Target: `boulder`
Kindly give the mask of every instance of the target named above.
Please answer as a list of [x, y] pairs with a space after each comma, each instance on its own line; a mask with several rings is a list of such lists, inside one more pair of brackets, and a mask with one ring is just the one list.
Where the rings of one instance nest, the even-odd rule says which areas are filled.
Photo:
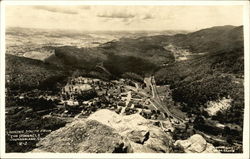
[[201, 135], [197, 134], [196, 134], [185, 140], [178, 140], [174, 143], [174, 147], [175, 146], [183, 151], [187, 153], [219, 153], [219, 151], [211, 144], [206, 142], [206, 141]]
[[143, 152], [145, 153], [150, 152], [172, 152], [172, 140], [173, 142], [171, 135], [164, 132], [161, 128], [154, 125], [151, 121], [144, 118], [140, 115], [139, 114], [135, 114], [124, 116], [116, 114], [116, 113], [106, 109], [102, 109], [89, 116], [88, 120], [95, 120], [103, 124], [111, 127], [116, 130], [119, 134], [125, 138], [127, 138], [130, 144], [133, 151], [134, 152], [138, 153]]
[[127, 116], [119, 115], [112, 111], [103, 109], [96, 112], [91, 115], [86, 119], [75, 119], [75, 121], [69, 124], [64, 127], [52, 132], [44, 138], [40, 140], [37, 144], [38, 148], [31, 152], [47, 152], [70, 153], [121, 153], [123, 152], [128, 153], [132, 152], [137, 153], [154, 153], [158, 152], [167, 153], [172, 152], [172, 148], [173, 142], [171, 135], [164, 132], [161, 128], [154, 125], [153, 122], [144, 118], [138, 114], [129, 115]]
[[91, 120], [84, 121], [76, 121], [66, 126], [51, 133], [37, 143], [38, 148], [33, 150], [32, 152], [43, 152], [64, 153], [105, 153], [126, 152], [130, 152], [128, 142], [127, 143], [121, 135], [120, 135], [113, 129], [96, 121]]
[[148, 140], [150, 133], [149, 135], [149, 131], [141, 130], [143, 131], [138, 131], [134, 130], [136, 131], [131, 131], [131, 132], [128, 136], [128, 138], [132, 141], [136, 143], [143, 144], [144, 144], [144, 142]]

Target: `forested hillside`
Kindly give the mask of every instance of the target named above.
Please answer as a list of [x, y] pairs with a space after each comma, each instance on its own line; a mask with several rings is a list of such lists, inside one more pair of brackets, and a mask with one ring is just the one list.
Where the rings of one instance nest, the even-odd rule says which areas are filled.
[[[198, 52], [208, 52], [204, 55], [200, 56], [184, 61], [180, 61], [163, 68], [156, 72], [155, 76], [158, 84], [170, 84], [173, 91], [173, 96], [174, 100], [183, 103], [183, 111], [196, 114], [200, 114], [208, 101], [214, 101], [222, 99], [224, 97], [233, 99], [232, 106], [226, 112], [220, 113], [216, 116], [214, 118], [224, 123], [229, 122], [238, 124], [242, 126], [243, 122], [244, 94], [244, 87], [243, 83], [244, 77], [244, 59], [243, 34], [243, 27], [238, 27], [227, 26], [223, 27], [216, 27], [189, 34], [195, 40], [188, 42], [192, 51], [196, 50]], [[188, 48], [187, 43], [183, 42], [178, 44]], [[206, 38], [212, 39], [210, 41]], [[214, 46], [212, 43], [213, 40]]]
[[63, 82], [67, 78], [68, 74], [68, 72], [60, 68], [53, 65], [43, 63], [42, 61], [27, 58], [23, 57], [19, 57], [11, 55], [6, 55], [6, 82], [7, 80], [6, 86], [8, 89], [16, 91], [18, 90], [22, 91], [26, 91], [34, 89], [40, 89], [45, 90], [47, 89], [57, 91], [58, 88], [57, 85]]

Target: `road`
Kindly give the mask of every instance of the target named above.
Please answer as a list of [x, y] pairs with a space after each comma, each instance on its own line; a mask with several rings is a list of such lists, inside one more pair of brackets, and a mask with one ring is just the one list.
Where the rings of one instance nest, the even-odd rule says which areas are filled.
[[170, 112], [165, 104], [160, 98], [157, 90], [155, 80], [153, 75], [152, 77], [149, 77], [146, 81], [145, 79], [146, 85], [147, 85], [151, 87], [152, 95], [153, 97], [151, 98], [152, 104], [153, 102], [155, 106], [161, 111], [165, 113], [170, 117], [172, 117], [175, 122], [183, 123], [186, 121], [181, 118]]
[[111, 73], [103, 66], [103, 62], [99, 63], [96, 65], [96, 68], [100, 68], [101, 69], [106, 73], [109, 75], [111, 75]]
[[140, 91], [137, 89], [131, 86], [126, 86], [126, 88], [146, 97], [149, 97], [149, 100], [152, 105], [157, 109], [158, 109], [162, 112], [167, 114], [171, 119], [174, 123], [185, 123], [185, 120], [172, 113], [168, 110], [167, 105], [163, 102], [159, 96], [156, 86], [155, 80], [153, 75], [144, 79], [144, 82], [149, 89], [150, 89], [152, 93], [151, 94], [153, 95], [150, 95], [147, 93]]
[[125, 110], [126, 109], [128, 105], [131, 100], [132, 95], [131, 97], [131, 91], [129, 91], [127, 92], [126, 103], [125, 101], [126, 105], [125, 107], [122, 107], [122, 109], [120, 113], [120, 114], [124, 114]]

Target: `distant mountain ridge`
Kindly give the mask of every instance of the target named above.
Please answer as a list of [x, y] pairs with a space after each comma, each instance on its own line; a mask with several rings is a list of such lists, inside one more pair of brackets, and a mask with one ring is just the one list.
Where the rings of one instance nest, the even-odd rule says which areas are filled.
[[[209, 52], [212, 56], [212, 53], [224, 52], [225, 54], [228, 52], [234, 52], [234, 50], [239, 50], [243, 47], [243, 26], [220, 26], [200, 30], [192, 33], [184, 34], [177, 34], [172, 36], [168, 35], [164, 35], [148, 36], [136, 38], [123, 38], [118, 41], [111, 41], [100, 45], [100, 46], [92, 48], [78, 48], [71, 46], [55, 47], [55, 54], [45, 60], [45, 64], [56, 65], [58, 66], [55, 68], [63, 69], [70, 73], [73, 69], [78, 69], [90, 71], [95, 70], [97, 64], [103, 61], [103, 64], [113, 75], [118, 77], [127, 72], [133, 72], [142, 76], [146, 76], [152, 74], [164, 65], [170, 65], [175, 63], [174, 53], [165, 49], [164, 47], [169, 44], [175, 45], [181, 48], [188, 49], [194, 54], [202, 52]], [[243, 54], [239, 51], [237, 55], [231, 54], [237, 57], [236, 59], [243, 59]], [[26, 59], [21, 57], [14, 59], [18, 61]], [[37, 63], [37, 68], [44, 64]], [[214, 63], [213, 66], [220, 67]], [[202, 58], [209, 57], [204, 55]], [[227, 65], [227, 66], [230, 71], [230, 66]], [[14, 65], [10, 67], [17, 67]], [[8, 59], [6, 63], [8, 64]]]
[[[77, 67], [81, 67], [86, 68], [95, 66], [96, 63], [100, 62], [104, 62], [104, 66], [113, 62], [108, 59], [112, 59], [113, 56], [117, 57], [120, 56], [120, 58], [127, 57], [138, 58], [143, 60], [143, 63], [152, 63], [152, 65], [155, 65], [154, 69], [165, 64], [169, 64], [174, 62], [174, 54], [164, 48], [167, 44], [172, 44], [181, 48], [185, 49], [190, 50], [191, 53], [199, 53], [210, 52], [210, 53], [223, 50], [228, 51], [241, 48], [243, 39], [243, 27], [227, 26], [222, 26], [218, 27], [214, 27], [187, 34], [179, 34], [171, 36], [167, 35], [162, 35], [141, 37], [133, 39], [129, 38], [123, 38], [118, 41], [111, 41], [100, 45], [100, 46], [92, 48], [82, 48], [80, 49], [72, 47], [62, 47], [56, 48], [55, 52], [55, 56], [63, 61], [67, 65], [74, 65]], [[88, 64], [92, 66], [86, 66], [85, 63], [90, 63]], [[48, 63], [54, 61], [47, 60]], [[120, 67], [116, 65], [115, 67]], [[148, 71], [152, 72], [153, 70]]]
[[180, 41], [180, 43], [177, 42], [177, 44], [183, 47], [190, 49], [190, 51], [195, 52], [213, 52], [225, 49], [232, 49], [237, 48], [239, 43], [243, 42], [243, 28], [242, 26], [238, 27], [232, 26], [221, 26], [219, 27], [214, 27], [206, 29], [201, 30], [196, 32], [187, 34], [183, 41]]

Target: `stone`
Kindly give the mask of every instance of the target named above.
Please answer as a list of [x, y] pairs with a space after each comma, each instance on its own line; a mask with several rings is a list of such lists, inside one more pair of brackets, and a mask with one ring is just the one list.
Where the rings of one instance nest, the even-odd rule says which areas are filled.
[[170, 134], [166, 133], [159, 127], [153, 125], [153, 122], [144, 118], [138, 114], [135, 114], [126, 116], [120, 115], [112, 111], [105, 109], [100, 110], [91, 115], [86, 119], [76, 119], [72, 123], [68, 124], [64, 127], [52, 132], [44, 138], [40, 140], [37, 144], [37, 148], [31, 152], [42, 152], [65, 153], [133, 153], [168, 153], [173, 151], [172, 148], [173, 142], [172, 138]]
[[131, 131], [131, 132], [128, 136], [129, 140], [130, 140], [136, 143], [143, 144], [144, 144], [145, 141], [148, 140], [150, 133], [149, 135], [149, 131], [141, 130], [143, 131]]
[[125, 142], [122, 136], [121, 136], [113, 129], [96, 121], [92, 120], [85, 121], [76, 121], [68, 125], [51, 133], [37, 143], [38, 148], [33, 150], [32, 152], [43, 152], [64, 153], [106, 153], [125, 152], [129, 152], [129, 146], [128, 142]]
[[196, 134], [185, 140], [178, 140], [173, 144], [178, 148], [179, 148], [185, 152], [186, 153], [219, 153], [219, 151], [211, 144], [206, 142], [206, 140], [201, 136], [202, 135]]
[[106, 109], [102, 109], [92, 114], [88, 119], [95, 120], [101, 122], [101, 123], [111, 127], [116, 130], [119, 134], [125, 138], [127, 138], [130, 143], [131, 147], [134, 150], [132, 151], [138, 153], [145, 152], [143, 153], [156, 152], [163, 152], [165, 153], [172, 152], [172, 145], [173, 141], [171, 135], [167, 133], [164, 132], [161, 128], [154, 125], [151, 121], [146, 119], [140, 115], [139, 114], [135, 114], [124, 116], [116, 114], [116, 113]]

